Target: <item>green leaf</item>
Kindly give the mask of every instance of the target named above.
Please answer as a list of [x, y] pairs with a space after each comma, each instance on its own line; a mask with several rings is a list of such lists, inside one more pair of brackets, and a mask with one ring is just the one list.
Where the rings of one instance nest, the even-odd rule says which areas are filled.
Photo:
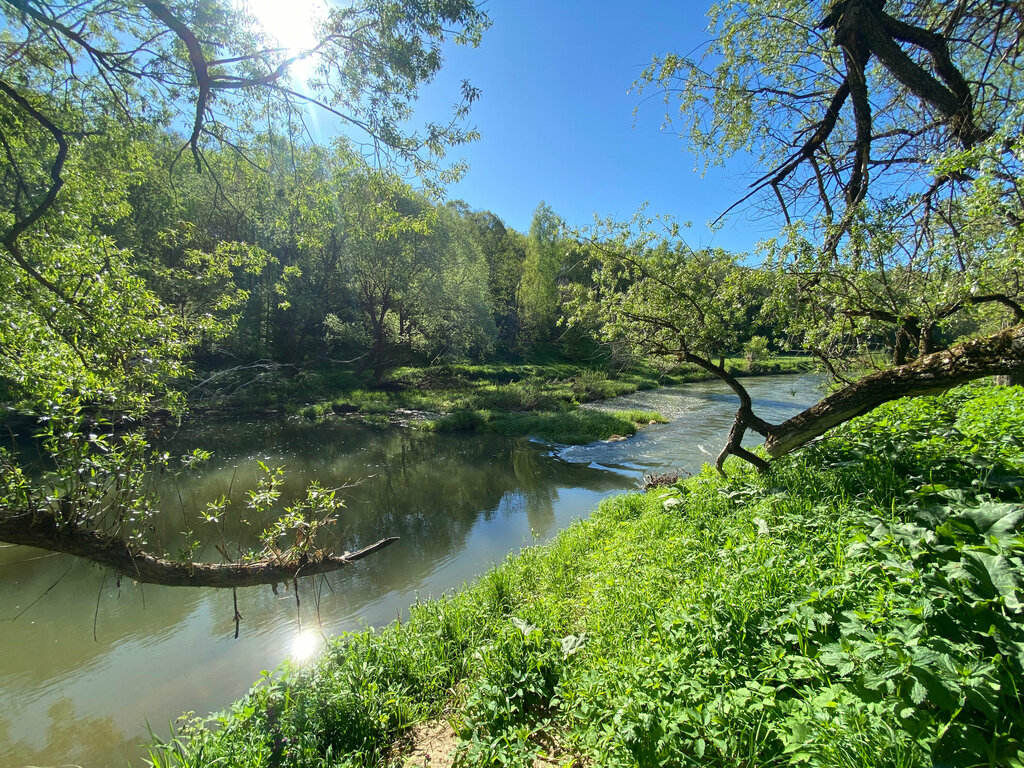
[[959, 519], [969, 521], [980, 534], [995, 537], [1003, 537], [1012, 534], [1019, 528], [1021, 520], [1024, 519], [1024, 505], [1008, 503], [989, 502], [962, 510], [955, 516]]
[[561, 647], [564, 658], [574, 654], [584, 647], [586, 634], [587, 633], [583, 632], [578, 635], [569, 635], [561, 639]]

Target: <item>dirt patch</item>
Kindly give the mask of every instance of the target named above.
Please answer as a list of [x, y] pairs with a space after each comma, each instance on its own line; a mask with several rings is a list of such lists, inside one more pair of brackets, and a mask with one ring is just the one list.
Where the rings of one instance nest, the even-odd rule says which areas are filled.
[[[396, 761], [388, 763], [396, 768], [454, 768], [460, 740], [451, 726], [447, 721], [435, 720], [414, 725], [397, 746], [401, 752]], [[533, 768], [577, 767], [584, 764], [578, 757], [562, 754], [557, 744], [548, 734], [541, 732], [533, 737], [541, 751], [533, 759]]]
[[398, 763], [401, 768], [452, 768], [457, 745], [460, 741], [448, 721], [430, 721], [413, 726], [408, 735], [408, 751], [403, 750], [403, 754]]

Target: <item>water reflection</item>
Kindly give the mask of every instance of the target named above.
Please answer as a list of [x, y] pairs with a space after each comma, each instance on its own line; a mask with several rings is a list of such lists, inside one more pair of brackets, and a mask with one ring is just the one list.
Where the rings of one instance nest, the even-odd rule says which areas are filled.
[[289, 645], [288, 654], [288, 659], [292, 662], [301, 664], [313, 658], [325, 645], [325, 637], [321, 631], [306, 630], [296, 634]]
[[[225, 494], [240, 512], [261, 471], [253, 460], [287, 467], [282, 504], [301, 496], [310, 480], [342, 488], [346, 505], [335, 528], [336, 547], [352, 549], [393, 534], [401, 538], [394, 546], [344, 571], [271, 589], [258, 587], [238, 590], [238, 610], [243, 615], [240, 640], [233, 640], [234, 607], [231, 592], [164, 588], [117, 580], [87, 563], [23, 548], [0, 548], [0, 620], [4, 620], [0, 665], [0, 765], [77, 763], [84, 766], [123, 762], [145, 738], [144, 720], [160, 730], [184, 710], [213, 711], [242, 694], [264, 669], [272, 669], [287, 657], [299, 662], [320, 648], [323, 634], [391, 621], [415, 602], [461, 585], [537, 535], [547, 537], [623, 485], [622, 477], [558, 461], [545, 444], [487, 436], [445, 436], [340, 423], [320, 425], [280, 422], [243, 424], [178, 434], [170, 448], [199, 447], [215, 451], [215, 459], [197, 473], [183, 474], [165, 487], [165, 511], [155, 534], [172, 551], [185, 543], [180, 531], [189, 528], [231, 550], [241, 540], [250, 545], [265, 521], [243, 526], [238, 512], [223, 517], [223, 529], [201, 525], [199, 515], [208, 500]], [[75, 739], [86, 739], [86, 746], [70, 746]], [[65, 718], [57, 728], [52, 711]]]
[[[252, 541], [265, 521], [243, 526], [237, 511], [225, 517], [222, 529], [200, 527], [199, 514], [207, 501], [225, 494], [239, 511], [260, 473], [254, 459], [287, 467], [282, 503], [298, 498], [312, 479], [342, 490], [346, 505], [333, 531], [338, 549], [353, 549], [392, 534], [402, 538], [395, 545], [341, 572], [272, 589], [259, 587], [238, 590], [241, 637], [234, 641], [234, 606], [231, 592], [141, 586], [114, 578], [86, 563], [23, 548], [0, 549], [0, 765], [123, 765], [145, 739], [146, 720], [160, 733], [184, 710], [215, 711], [244, 693], [259, 674], [289, 657], [298, 662], [319, 650], [325, 634], [392, 621], [416, 601], [456, 588], [524, 544], [548, 538], [609, 495], [634, 486], [643, 473], [681, 466], [692, 471], [718, 449], [732, 419], [734, 400], [715, 384], [638, 394], [612, 405], [661, 410], [673, 422], [650, 427], [629, 441], [558, 449], [532, 440], [483, 435], [442, 435], [345, 423], [255, 422], [186, 429], [166, 438], [172, 451], [201, 447], [215, 452], [209, 465], [167, 483], [158, 534], [171, 551], [184, 543], [180, 532], [190, 526], [201, 536], [231, 548]], [[769, 420], [817, 398], [813, 380], [766, 379], [750, 382], [754, 399], [769, 401]]]
[[69, 697], [58, 697], [45, 712], [45, 741], [39, 745], [19, 740], [6, 721], [0, 720], [0, 742], [6, 746], [9, 754], [16, 756], [16, 763], [37, 766], [54, 765], [53, 755], [60, 755], [62, 763], [85, 767], [110, 765], [112, 755], [123, 756], [137, 753], [140, 739], [137, 735], [129, 737], [117, 727], [112, 716], [94, 716], [88, 711], [78, 711]]

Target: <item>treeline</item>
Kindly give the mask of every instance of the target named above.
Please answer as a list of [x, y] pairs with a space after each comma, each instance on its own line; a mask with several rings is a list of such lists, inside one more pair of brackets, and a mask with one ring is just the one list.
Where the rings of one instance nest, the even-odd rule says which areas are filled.
[[[613, 246], [570, 236], [558, 214], [543, 202], [536, 207], [528, 233], [517, 232], [490, 211], [475, 210], [462, 201], [439, 202], [397, 177], [374, 169], [345, 141], [324, 147], [271, 138], [242, 152], [229, 148], [205, 153], [203, 173], [179, 159], [180, 137], [162, 133], [134, 144], [136, 169], [128, 186], [124, 216], [111, 219], [107, 233], [132, 259], [137, 273], [184, 326], [202, 329], [192, 360], [205, 370], [265, 359], [292, 364], [341, 363], [379, 382], [393, 366], [465, 360], [523, 360], [553, 350], [571, 359], [627, 362], [631, 353], [624, 345], [601, 344], [599, 317], [567, 300], [593, 287], [600, 249]], [[734, 354], [754, 335], [779, 336], [759, 318], [764, 291], [746, 296], [735, 323], [734, 347], [720, 352]], [[738, 258], [717, 250], [706, 256], [736, 266]], [[662, 244], [683, 258], [684, 246]]]
[[149, 286], [175, 311], [194, 320], [210, 314], [218, 320], [194, 353], [207, 366], [263, 358], [296, 364], [326, 358], [347, 360], [378, 376], [399, 361], [512, 353], [527, 342], [518, 299], [529, 241], [488, 212], [474, 212], [461, 203], [437, 204], [397, 178], [373, 170], [342, 141], [329, 148], [297, 145], [280, 139], [243, 154], [229, 149], [208, 153], [205, 174], [173, 162], [175, 141], [153, 142], [152, 164], [131, 192], [132, 214], [118, 225], [117, 239], [132, 251]]

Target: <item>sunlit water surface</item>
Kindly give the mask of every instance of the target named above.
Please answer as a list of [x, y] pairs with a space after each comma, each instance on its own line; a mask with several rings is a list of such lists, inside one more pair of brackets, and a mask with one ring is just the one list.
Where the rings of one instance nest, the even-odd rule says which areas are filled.
[[[199, 470], [169, 479], [163, 489], [165, 513], [156, 533], [172, 550], [185, 542], [179, 532], [191, 526], [201, 538], [231, 547], [254, 534], [229, 513], [220, 529], [199, 524], [198, 509], [224, 493], [240, 508], [261, 472], [255, 460], [287, 469], [284, 498], [295, 498], [312, 479], [341, 490], [347, 506], [332, 529], [339, 548], [354, 549], [386, 536], [402, 537], [395, 545], [327, 578], [300, 579], [299, 589], [256, 587], [239, 590], [240, 634], [236, 640], [231, 591], [140, 586], [70, 557], [17, 547], [0, 547], [0, 766], [73, 765], [96, 768], [138, 761], [148, 726], [163, 736], [182, 711], [216, 711], [243, 694], [263, 670], [272, 670], [288, 657], [298, 664], [316, 654], [329, 634], [387, 622], [406, 614], [411, 603], [456, 589], [522, 546], [547, 539], [611, 495], [635, 488], [643, 474], [674, 469], [696, 470], [717, 453], [732, 421], [737, 399], [717, 381], [640, 393], [594, 407], [658, 409], [671, 423], [647, 427], [630, 440], [560, 448], [536, 441], [485, 435], [444, 435], [342, 422], [259, 421], [183, 429], [168, 446], [179, 451], [199, 447], [214, 451], [214, 459]], [[760, 415], [772, 422], [789, 416], [818, 399], [818, 380], [813, 377], [768, 377], [746, 381]]]

